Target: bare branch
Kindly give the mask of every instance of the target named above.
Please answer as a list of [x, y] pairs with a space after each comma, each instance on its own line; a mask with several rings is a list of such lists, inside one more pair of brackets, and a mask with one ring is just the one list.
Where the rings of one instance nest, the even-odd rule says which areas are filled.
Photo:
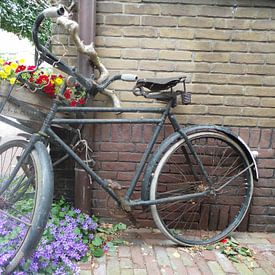
[[85, 45], [79, 36], [79, 27], [78, 23], [72, 20], [66, 16], [62, 16], [57, 19], [57, 24], [59, 24], [63, 26], [70, 34], [79, 52], [84, 54], [88, 56], [92, 66], [94, 66], [99, 72], [99, 78], [95, 80], [99, 83], [100, 83], [107, 79], [109, 75], [108, 71], [101, 61], [100, 60], [94, 47], [94, 44], [92, 43], [89, 45]]

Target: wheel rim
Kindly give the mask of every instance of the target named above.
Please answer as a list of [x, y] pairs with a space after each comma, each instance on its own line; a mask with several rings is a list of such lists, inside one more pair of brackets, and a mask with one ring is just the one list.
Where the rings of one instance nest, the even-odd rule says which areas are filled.
[[[251, 199], [252, 191], [252, 178], [251, 169], [244, 171], [244, 168], [248, 165], [248, 161], [244, 153], [238, 145], [226, 136], [222, 134], [211, 132], [202, 132], [188, 136], [194, 147], [213, 183], [212, 190], [217, 190], [223, 186], [220, 190], [197, 199], [190, 200], [183, 202], [180, 201], [171, 203], [151, 206], [153, 217], [157, 225], [164, 234], [171, 239], [176, 242], [183, 245], [204, 245], [213, 243], [223, 238], [229, 233], [237, 227], [247, 210]], [[188, 161], [190, 154], [184, 140], [180, 140], [167, 150], [157, 166], [151, 187], [150, 194], [150, 199], [156, 199], [174, 195], [190, 194], [210, 190], [209, 186], [196, 163], [192, 155]], [[225, 185], [237, 172], [242, 172], [239, 176]], [[191, 167], [187, 162], [192, 163]]]
[[13, 261], [15, 266], [25, 253], [20, 250], [26, 240], [26, 237], [31, 226], [33, 218], [33, 212], [36, 206], [35, 203], [38, 190], [36, 178], [37, 170], [32, 154], [30, 154], [15, 176], [13, 181], [8, 185], [6, 185], [7, 180], [16, 164], [24, 149], [24, 144], [12, 144], [8, 146], [3, 145], [0, 149], [0, 190], [5, 186], [5, 191], [1, 193], [0, 198], [0, 251], [1, 267], [9, 265]]

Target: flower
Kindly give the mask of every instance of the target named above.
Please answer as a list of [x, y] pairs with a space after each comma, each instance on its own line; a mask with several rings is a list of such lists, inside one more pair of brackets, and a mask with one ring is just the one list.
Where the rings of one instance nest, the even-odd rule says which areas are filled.
[[12, 78], [11, 77], [9, 81], [12, 86], [15, 82], [17, 80], [15, 79], [17, 78], [13, 77]]
[[71, 95], [70, 89], [66, 89], [65, 94], [64, 92], [64, 96], [67, 100], [70, 99]]
[[7, 78], [7, 74], [3, 71], [0, 71], [0, 78], [5, 79]]
[[[61, 88], [64, 82], [64, 76], [51, 73], [50, 69], [44, 68], [38, 68], [33, 65], [25, 65], [23, 59], [17, 60], [18, 61], [5, 60], [4, 58], [0, 58], [0, 83], [2, 79], [3, 80], [7, 81], [12, 85], [16, 82], [17, 74], [20, 73], [20, 78], [24, 80], [21, 85], [26, 85], [31, 84], [29, 86], [33, 90], [39, 90], [51, 97], [56, 97], [54, 96], [60, 95]], [[73, 87], [68, 87], [64, 93], [63, 98], [67, 101], [70, 106], [84, 105], [86, 102], [86, 91], [82, 89], [80, 85], [77, 84]], [[18, 80], [16, 84], [20, 85]]]
[[11, 62], [10, 67], [12, 68], [10, 69], [16, 70], [18, 66], [19, 65], [15, 62]]
[[71, 108], [72, 107], [75, 107], [77, 105], [77, 101], [76, 100], [72, 100], [70, 103]]
[[60, 77], [56, 77], [54, 81], [54, 83], [58, 86], [62, 85], [63, 81], [64, 80]]
[[225, 244], [228, 242], [228, 239], [224, 238], [226, 239], [221, 240], [220, 243]]

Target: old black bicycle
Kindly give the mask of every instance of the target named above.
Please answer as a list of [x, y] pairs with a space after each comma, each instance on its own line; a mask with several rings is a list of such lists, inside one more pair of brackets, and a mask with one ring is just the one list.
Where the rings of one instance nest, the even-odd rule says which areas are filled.
[[[0, 253], [8, 258], [5, 264], [6, 273], [12, 273], [23, 257], [28, 258], [37, 246], [46, 225], [52, 201], [54, 180], [52, 163], [46, 147], [50, 140], [54, 141], [88, 173], [94, 182], [98, 183], [116, 202], [118, 206], [128, 213], [136, 206], [149, 207], [156, 225], [164, 235], [178, 245], [207, 245], [223, 239], [241, 223], [249, 207], [253, 191], [253, 180], [258, 178], [257, 168], [254, 156], [243, 140], [228, 129], [217, 126], [199, 126], [181, 127], [173, 113], [173, 108], [180, 102], [187, 105], [190, 101], [190, 94], [186, 92], [184, 76], [159, 79], [140, 79], [130, 74], [116, 75], [99, 84], [90, 79], [86, 79], [75, 70], [62, 62], [45, 47], [39, 43], [38, 34], [39, 26], [45, 18], [63, 16], [64, 7], [46, 9], [37, 17], [33, 31], [33, 39], [41, 59], [47, 62], [68, 75], [67, 81], [62, 85], [61, 94], [65, 92], [68, 85], [81, 85], [92, 98], [115, 81], [135, 81], [133, 93], [137, 96], [158, 100], [163, 103], [163, 107], [139, 108], [87, 107], [71, 107], [63, 106], [58, 98], [54, 99], [50, 110], [43, 122], [42, 127], [27, 140], [12, 140], [0, 145], [0, 201], [1, 231], [0, 240], [2, 244]], [[68, 124], [73, 125], [95, 123], [147, 123], [155, 124], [154, 131], [126, 193], [122, 196], [120, 191], [121, 187], [119, 183], [107, 179], [103, 179], [62, 140], [53, 130], [51, 126]], [[103, 119], [81, 118], [60, 118], [55, 115], [60, 112], [73, 113], [109, 112], [114, 113], [151, 113], [158, 114], [159, 118], [137, 119]], [[162, 128], [168, 121], [175, 131], [161, 142], [156, 150], [153, 150]], [[134, 191], [140, 176], [143, 175], [140, 199], [132, 199]], [[1, 120], [24, 130], [23, 126], [1, 115]]]

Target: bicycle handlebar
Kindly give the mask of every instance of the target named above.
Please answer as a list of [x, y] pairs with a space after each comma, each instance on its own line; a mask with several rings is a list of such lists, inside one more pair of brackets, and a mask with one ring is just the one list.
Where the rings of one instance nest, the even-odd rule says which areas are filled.
[[65, 9], [63, 5], [59, 5], [58, 7], [50, 7], [44, 10], [42, 13], [43, 14], [45, 18], [55, 18], [61, 16], [65, 14]]

